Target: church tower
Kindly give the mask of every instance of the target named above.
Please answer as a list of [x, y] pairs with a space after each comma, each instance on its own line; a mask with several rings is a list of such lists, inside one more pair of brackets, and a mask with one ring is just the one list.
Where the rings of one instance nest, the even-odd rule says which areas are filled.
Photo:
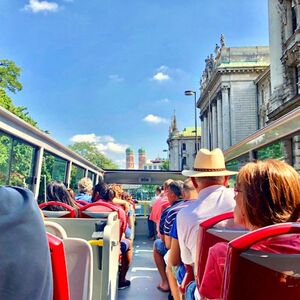
[[140, 148], [138, 151], [139, 157], [139, 169], [143, 169], [144, 168], [144, 164], [146, 164], [146, 153], [144, 149]]
[[132, 148], [128, 147], [126, 150], [126, 169], [134, 169], [134, 152]]

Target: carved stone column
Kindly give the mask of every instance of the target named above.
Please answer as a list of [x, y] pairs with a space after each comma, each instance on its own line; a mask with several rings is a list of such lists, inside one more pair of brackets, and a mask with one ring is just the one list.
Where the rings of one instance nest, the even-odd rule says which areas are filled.
[[270, 53], [270, 61], [272, 61], [270, 68], [271, 72], [272, 92], [272, 96], [277, 96], [273, 95], [277, 90], [282, 88], [283, 80], [283, 69], [281, 61], [282, 53], [282, 39], [281, 33], [282, 31], [281, 12], [278, 1], [269, 0], [268, 6], [269, 16], [269, 27]]
[[225, 150], [229, 148], [231, 144], [230, 139], [230, 118], [229, 95], [229, 87], [227, 86], [223, 86], [222, 89], [222, 102], [223, 126], [223, 150]]
[[222, 100], [223, 99], [219, 98], [217, 100], [217, 134], [218, 135], [217, 142], [218, 143], [217, 146], [221, 149], [223, 149], [223, 137], [222, 126], [223, 122], [222, 117]]
[[212, 103], [212, 148], [216, 148], [217, 146], [217, 137], [218, 139], [217, 132], [217, 107], [215, 102], [213, 105]]
[[202, 136], [203, 142], [203, 146], [204, 148], [208, 148], [208, 119], [206, 114], [204, 117], [204, 126]]
[[202, 116], [200, 117], [201, 123], [201, 133], [200, 144], [200, 148], [204, 148], [204, 117]]
[[207, 149], [211, 149], [212, 147], [212, 136], [211, 138], [212, 132], [212, 115], [211, 106], [209, 106], [207, 113], [208, 122], [207, 135]]
[[292, 5], [291, 1], [287, 1], [282, 5], [286, 5], [285, 9], [286, 11], [286, 19], [285, 34], [285, 39], [287, 40], [292, 34]]
[[298, 0], [297, 7], [296, 6], [297, 16], [297, 29], [300, 29], [300, 0]]

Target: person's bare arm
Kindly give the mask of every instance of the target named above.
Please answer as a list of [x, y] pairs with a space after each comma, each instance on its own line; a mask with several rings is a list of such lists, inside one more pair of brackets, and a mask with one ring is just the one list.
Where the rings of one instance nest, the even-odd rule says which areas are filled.
[[180, 265], [181, 261], [180, 254], [180, 250], [179, 243], [177, 239], [171, 238], [171, 246], [169, 256], [169, 264], [173, 266], [177, 266]]

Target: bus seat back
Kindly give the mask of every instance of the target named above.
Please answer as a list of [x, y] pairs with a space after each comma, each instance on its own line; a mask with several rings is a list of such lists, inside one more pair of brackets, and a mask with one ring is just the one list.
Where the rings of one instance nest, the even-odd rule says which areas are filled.
[[[39, 208], [41, 209], [43, 213], [46, 218], [52, 217], [53, 218], [61, 218], [59, 217], [66, 218], [75, 218], [76, 216], [76, 209], [64, 203], [55, 201], [48, 201], [50, 202], [46, 202], [39, 204]], [[52, 207], [51, 206], [61, 207], [63, 209], [61, 210], [57, 210], [53, 211], [51, 210], [47, 210], [48, 207]]]
[[53, 284], [53, 300], [69, 300], [69, 287], [68, 283], [67, 270], [65, 256], [63, 241], [60, 239], [49, 233], [47, 233], [48, 242], [50, 250], [52, 268]]
[[236, 226], [233, 221], [233, 212], [227, 212], [222, 214], [218, 215], [206, 220], [199, 224], [198, 238], [197, 243], [196, 266], [195, 275], [197, 286], [200, 287], [204, 272], [208, 255], [209, 248], [219, 242], [228, 242], [231, 240], [248, 232], [246, 229]]
[[266, 227], [247, 234], [230, 242], [226, 260], [224, 279], [222, 290], [222, 299], [227, 300], [244, 299], [242, 300], [255, 299], [259, 300], [266, 299], [283, 299], [287, 300], [300, 299], [300, 247], [293, 253], [286, 253], [283, 247], [280, 252], [272, 253], [259, 250], [250, 249], [250, 247], [258, 243], [274, 237], [279, 237], [284, 234], [300, 234], [300, 223], [284, 223]]
[[105, 300], [112, 299], [112, 300], [116, 299], [118, 268], [118, 262], [120, 249], [119, 238], [119, 220], [116, 212], [110, 212], [107, 218], [73, 218], [75, 219], [67, 218], [51, 218], [46, 220], [57, 223], [63, 227], [69, 237], [80, 238], [87, 241], [91, 240], [94, 233], [96, 223], [103, 221], [108, 222], [104, 228], [103, 237], [103, 247], [96, 246], [92, 246], [93, 258], [93, 299], [101, 299]]
[[93, 258], [92, 249], [88, 242], [82, 239], [74, 238], [68, 238], [63, 240], [66, 256], [67, 269], [69, 285], [70, 299], [75, 300], [92, 300], [93, 276]]

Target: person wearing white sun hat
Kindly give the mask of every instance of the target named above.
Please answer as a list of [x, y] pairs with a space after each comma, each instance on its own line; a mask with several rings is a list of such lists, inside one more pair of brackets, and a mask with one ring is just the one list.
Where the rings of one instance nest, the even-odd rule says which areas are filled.
[[233, 211], [235, 205], [233, 189], [226, 187], [228, 182], [229, 176], [237, 174], [238, 172], [227, 170], [225, 166], [225, 162], [223, 153], [221, 149], [217, 148], [211, 151], [204, 149], [200, 149], [197, 154], [194, 162], [194, 166], [192, 170], [186, 170], [182, 171], [183, 175], [191, 178], [195, 188], [198, 192], [198, 199], [196, 200], [187, 207], [179, 211], [176, 221], [177, 225], [178, 237], [182, 261], [184, 264], [193, 266], [195, 262], [196, 252], [196, 244], [198, 233], [199, 223], [213, 216], [229, 211]]

